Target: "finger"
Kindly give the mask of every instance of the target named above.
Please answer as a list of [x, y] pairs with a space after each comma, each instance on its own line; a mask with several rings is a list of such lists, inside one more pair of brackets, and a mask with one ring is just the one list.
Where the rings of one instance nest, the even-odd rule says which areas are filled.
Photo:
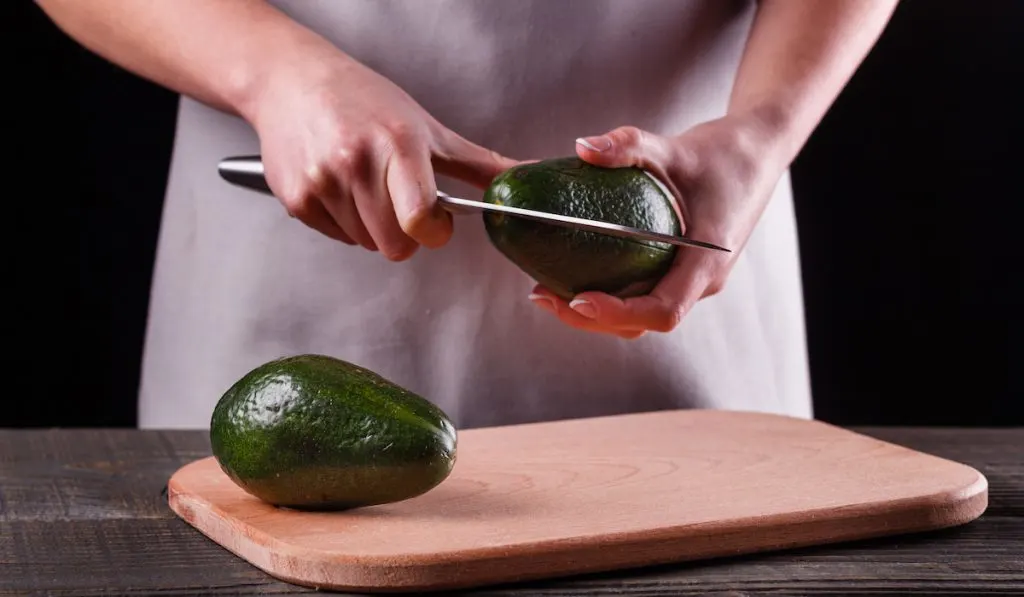
[[580, 138], [576, 140], [577, 155], [583, 160], [595, 165], [605, 167], [621, 167], [634, 166], [646, 169], [655, 169], [670, 161], [671, 151], [666, 140], [661, 136], [630, 126], [617, 128], [602, 135]]
[[355, 244], [350, 235], [345, 232], [325, 208], [317, 194], [329, 186], [326, 182], [321, 169], [312, 168], [305, 179], [294, 179], [285, 188], [284, 192], [276, 193], [280, 198], [288, 214], [302, 223], [328, 237], [350, 245]]
[[541, 286], [536, 286], [530, 297], [531, 301], [539, 307], [553, 314], [563, 323], [573, 328], [591, 332], [613, 335], [626, 339], [635, 339], [645, 334], [645, 330], [618, 329], [603, 325], [588, 318], [574, 311], [565, 300]]
[[706, 296], [721, 270], [722, 264], [717, 256], [713, 256], [704, 251], [688, 250], [682, 252], [671, 270], [648, 295], [622, 299], [603, 293], [590, 292], [579, 294], [570, 305], [577, 312], [589, 317], [596, 323], [604, 326], [627, 329], [642, 329], [661, 332], [670, 332], [678, 326], [697, 302]]
[[350, 195], [346, 194], [344, 198], [333, 197], [322, 200], [324, 207], [342, 230], [357, 244], [370, 251], [378, 252], [378, 247], [363, 223], [357, 211], [354, 200]]
[[300, 221], [306, 226], [328, 237], [350, 245], [355, 244], [348, 234], [341, 229], [317, 198], [311, 198], [306, 200], [300, 205], [288, 208], [289, 215]]
[[332, 239], [337, 240], [345, 244], [354, 246], [356, 243], [337, 223], [319, 199], [311, 199], [307, 219], [303, 221], [307, 225]]
[[346, 186], [332, 177], [332, 182], [320, 184], [317, 193], [320, 199], [320, 204], [342, 231], [357, 244], [371, 251], [379, 250], [373, 239], [361, 220], [357, 211], [353, 197]]
[[419, 245], [403, 232], [397, 220], [392, 202], [384, 183], [366, 180], [353, 183], [353, 195], [359, 216], [379, 250], [390, 261], [404, 261], [414, 254]]
[[436, 185], [431, 166], [429, 153], [425, 150], [410, 150], [398, 149], [392, 156], [387, 168], [387, 188], [390, 194], [398, 224], [403, 232], [417, 242], [431, 248], [441, 247], [450, 240], [453, 230], [452, 216], [437, 203]]
[[647, 330], [640, 330], [616, 328], [599, 324], [582, 317], [569, 307], [568, 303], [562, 302], [555, 303], [554, 313], [562, 323], [576, 329], [591, 332], [615, 336], [626, 339], [634, 339], [644, 335]]
[[438, 173], [458, 179], [481, 188], [487, 187], [496, 176], [520, 162], [482, 147], [447, 129], [443, 129], [435, 138], [432, 166]]
[[369, 144], [363, 144], [339, 154], [336, 160], [338, 179], [347, 183], [358, 219], [365, 228], [372, 240], [372, 244], [389, 260], [400, 261], [407, 259], [415, 253], [417, 245], [399, 226], [386, 182], [386, 161], [391, 153], [375, 152]]

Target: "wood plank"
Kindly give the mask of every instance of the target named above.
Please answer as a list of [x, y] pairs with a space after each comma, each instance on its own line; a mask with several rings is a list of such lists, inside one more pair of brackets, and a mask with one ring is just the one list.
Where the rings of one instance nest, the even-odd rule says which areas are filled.
[[0, 520], [90, 520], [106, 518], [130, 519], [174, 516], [167, 508], [164, 490], [168, 477], [176, 467], [209, 454], [209, 443], [205, 433], [149, 433], [132, 430], [15, 430], [0, 432]]
[[[1024, 594], [1024, 519], [1013, 517], [983, 517], [968, 526], [913, 536], [860, 542], [843, 545], [638, 570], [625, 574], [605, 574], [465, 592], [461, 595], [564, 597], [612, 595], [659, 596], [721, 595], [751, 597], [789, 595], [876, 596], [880, 593], [908, 595]], [[106, 519], [91, 521], [26, 521], [0, 522], [0, 596], [35, 594], [84, 596], [109, 594], [150, 595], [314, 594], [309, 590], [274, 580], [195, 532], [180, 520], [147, 518], [142, 520]]]
[[917, 428], [913, 427], [865, 427], [852, 430], [874, 437], [944, 457], [973, 464], [984, 464], [1005, 465], [1020, 464], [1024, 458], [1024, 428], [994, 428], [990, 429], [942, 427]]

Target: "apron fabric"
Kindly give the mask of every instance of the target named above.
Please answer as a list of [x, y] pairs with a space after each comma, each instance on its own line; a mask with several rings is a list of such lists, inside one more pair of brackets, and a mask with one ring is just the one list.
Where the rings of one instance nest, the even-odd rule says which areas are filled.
[[[273, 358], [302, 353], [323, 353], [364, 366], [436, 403], [462, 428], [679, 408], [714, 408], [812, 416], [797, 238], [789, 175], [783, 178], [721, 294], [701, 301], [675, 331], [630, 341], [571, 329], [526, 299], [534, 283], [490, 245], [478, 216], [456, 216], [453, 240], [439, 250], [420, 249], [410, 261], [392, 264], [379, 254], [333, 241], [291, 219], [274, 198], [226, 184], [215, 167], [224, 156], [259, 153], [258, 138], [246, 122], [182, 97], [154, 275], [140, 389], [140, 428], [207, 428], [215, 404], [225, 390], [249, 370]], [[723, 115], [755, 10], [754, 2], [711, 0], [278, 0], [273, 4], [402, 87], [442, 123], [472, 141], [519, 160], [573, 155], [575, 138], [629, 125], [668, 135]], [[480, 197], [480, 190], [439, 177], [438, 188], [457, 196]]]

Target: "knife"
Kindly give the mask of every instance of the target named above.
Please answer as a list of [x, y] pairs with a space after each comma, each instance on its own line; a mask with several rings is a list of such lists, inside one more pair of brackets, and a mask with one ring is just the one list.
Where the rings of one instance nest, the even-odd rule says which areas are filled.
[[[483, 212], [500, 213], [564, 227], [584, 230], [623, 238], [667, 243], [679, 246], [689, 246], [725, 252], [732, 252], [730, 250], [710, 243], [679, 236], [654, 232], [617, 224], [509, 206], [489, 204], [485, 202], [454, 197], [438, 190], [437, 198], [442, 207], [453, 214]], [[260, 156], [237, 156], [224, 158], [218, 165], [218, 172], [225, 181], [235, 185], [268, 194], [273, 194], [266, 181], [262, 162]]]

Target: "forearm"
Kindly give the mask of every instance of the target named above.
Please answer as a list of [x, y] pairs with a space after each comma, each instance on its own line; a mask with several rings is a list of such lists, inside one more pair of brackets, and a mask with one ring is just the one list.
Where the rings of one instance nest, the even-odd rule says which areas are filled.
[[285, 64], [305, 47], [323, 53], [326, 42], [262, 0], [220, 0], [213, 2], [198, 0], [145, 1], [105, 0], [36, 0], [38, 4], [65, 33], [95, 53], [136, 74], [226, 112], [244, 115], [261, 87], [276, 65]]
[[778, 154], [787, 164], [794, 158], [879, 37], [897, 4], [897, 0], [761, 0], [734, 85], [729, 108], [731, 114], [751, 115], [778, 150]]

